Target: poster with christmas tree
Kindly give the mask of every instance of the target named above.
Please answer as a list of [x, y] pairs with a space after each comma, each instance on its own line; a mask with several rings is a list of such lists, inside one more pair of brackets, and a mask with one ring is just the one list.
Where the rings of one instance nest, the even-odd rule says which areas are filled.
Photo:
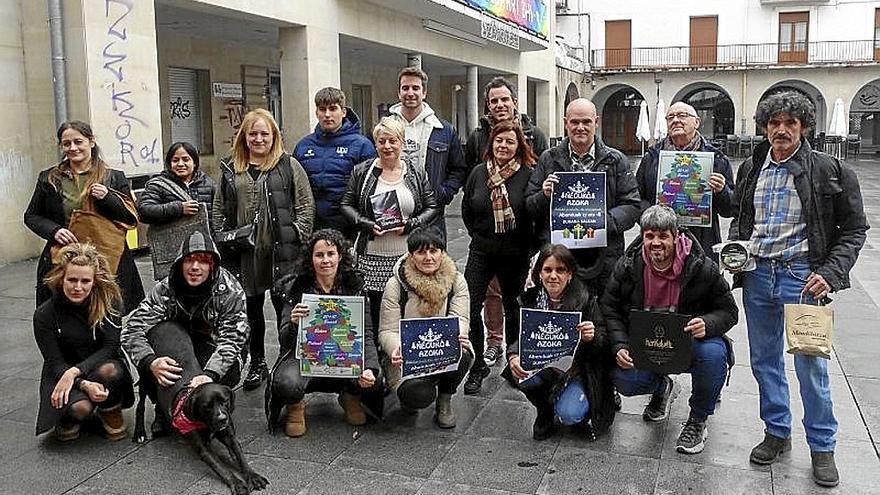
[[303, 376], [346, 378], [359, 378], [364, 368], [364, 298], [360, 296], [324, 296], [309, 294], [304, 294], [301, 302], [309, 307], [309, 315], [300, 319], [298, 337], [299, 341], [297, 356], [300, 361], [300, 369]]
[[680, 225], [692, 227], [712, 227], [712, 191], [707, 179], [712, 175], [714, 160], [714, 152], [697, 152], [661, 151], [659, 155], [657, 193], [657, 204], [666, 205], [673, 209], [678, 216]]

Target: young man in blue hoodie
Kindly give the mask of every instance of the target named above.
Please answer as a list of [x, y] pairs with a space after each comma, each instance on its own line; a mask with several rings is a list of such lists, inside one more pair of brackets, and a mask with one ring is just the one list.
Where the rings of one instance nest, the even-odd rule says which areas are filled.
[[346, 96], [339, 88], [326, 87], [319, 90], [315, 96], [316, 115], [318, 122], [314, 132], [302, 138], [294, 149], [293, 155], [302, 165], [308, 175], [316, 207], [315, 224], [314, 229], [333, 228], [341, 231], [348, 237], [353, 237], [351, 229], [340, 212], [340, 201], [348, 183], [352, 170], [357, 163], [377, 157], [373, 143], [361, 133], [361, 127], [357, 114], [350, 108], [346, 107]]

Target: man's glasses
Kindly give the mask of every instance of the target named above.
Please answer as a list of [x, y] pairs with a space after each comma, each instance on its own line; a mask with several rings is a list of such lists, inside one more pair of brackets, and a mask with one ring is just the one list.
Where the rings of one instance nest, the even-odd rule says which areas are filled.
[[678, 112], [680, 113], [675, 113], [666, 115], [664, 119], [668, 122], [671, 122], [676, 119], [680, 120], [684, 120], [688, 118], [696, 118], [696, 116], [688, 113], [682, 112]]

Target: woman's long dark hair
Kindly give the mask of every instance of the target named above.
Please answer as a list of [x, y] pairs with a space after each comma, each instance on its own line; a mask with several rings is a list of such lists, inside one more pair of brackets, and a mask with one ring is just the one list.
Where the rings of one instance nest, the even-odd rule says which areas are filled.
[[503, 132], [513, 131], [516, 135], [517, 143], [517, 149], [514, 157], [520, 164], [532, 167], [537, 163], [538, 159], [520, 126], [511, 121], [501, 121], [493, 126], [491, 130], [485, 153], [483, 158], [485, 162], [494, 161], [493, 143], [496, 136]]
[[[59, 127], [56, 133], [58, 145], [61, 146], [62, 136], [65, 131], [71, 129], [80, 133], [94, 144], [91, 150], [92, 171], [87, 182], [82, 191], [82, 198], [89, 194], [89, 190], [91, 186], [102, 182], [106, 174], [107, 166], [102, 157], [100, 149], [95, 140], [95, 135], [90, 125], [84, 122], [74, 120], [62, 123]], [[60, 163], [49, 172], [48, 177], [49, 182], [56, 190], [60, 190], [60, 182], [62, 175], [71, 175], [71, 167], [69, 159], [66, 156]]]
[[564, 265], [565, 265], [572, 275], [572, 280], [576, 276], [578, 267], [577, 262], [572, 252], [565, 246], [561, 244], [548, 244], [541, 249], [532, 270], [531, 277], [533, 283], [537, 286], [542, 286], [540, 275], [545, 261], [551, 256]]
[[164, 165], [166, 170], [171, 171], [171, 162], [177, 150], [181, 148], [192, 158], [193, 164], [193, 174], [199, 170], [200, 162], [200, 157], [199, 152], [195, 146], [188, 142], [183, 141], [179, 141], [174, 143], [169, 147], [165, 157]]
[[320, 229], [313, 233], [304, 247], [301, 254], [299, 275], [314, 281], [316, 277], [312, 259], [315, 247], [321, 241], [336, 247], [340, 256], [334, 287], [339, 288], [353, 288], [361, 285], [361, 277], [355, 269], [355, 264], [350, 251], [351, 245], [341, 232], [335, 229]]

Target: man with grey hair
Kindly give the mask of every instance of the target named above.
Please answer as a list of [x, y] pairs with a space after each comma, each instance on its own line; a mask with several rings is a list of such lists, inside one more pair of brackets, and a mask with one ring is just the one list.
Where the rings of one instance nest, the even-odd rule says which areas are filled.
[[701, 120], [693, 106], [680, 101], [672, 104], [668, 109], [665, 116], [668, 128], [668, 135], [649, 149], [642, 158], [636, 174], [643, 209], [657, 203], [657, 180], [660, 151], [694, 151], [714, 153], [713, 171], [706, 181], [712, 192], [712, 228], [694, 228], [692, 233], [706, 252], [717, 262], [717, 256], [713, 254], [712, 247], [721, 241], [719, 216], [726, 217], [733, 217], [733, 172], [728, 159], [721, 151], [713, 146], [699, 131]]
[[669, 376], [635, 368], [630, 351], [630, 312], [636, 310], [688, 314], [690, 318], [684, 329], [693, 339], [693, 355], [689, 371], [692, 381], [689, 416], [680, 433], [676, 447], [679, 452], [693, 454], [701, 452], [708, 436], [707, 419], [713, 412], [728, 373], [728, 360], [731, 356], [730, 342], [724, 336], [738, 321], [738, 309], [729, 286], [715, 264], [707, 257], [699, 243], [686, 231], [678, 228], [676, 214], [667, 206], [653, 205], [641, 215], [641, 237], [631, 244], [615, 266], [601, 301], [602, 312], [605, 317], [617, 366], [613, 374], [614, 383], [619, 393], [625, 396], [652, 394], [643, 414], [643, 420], [656, 423], [667, 418], [673, 397], [674, 383]]
[[[828, 302], [827, 294], [850, 287], [849, 274], [865, 241], [868, 227], [856, 174], [845, 164], [826, 154], [812, 150], [805, 136], [815, 125], [815, 110], [810, 100], [800, 93], [789, 91], [769, 96], [758, 105], [755, 120], [768, 137], [739, 168], [734, 203], [738, 210], [731, 227], [731, 240], [749, 241], [751, 253], [756, 261], [756, 270], [735, 275], [734, 287], [742, 287], [748, 332], [751, 368], [759, 387], [760, 414], [765, 426], [764, 440], [751, 450], [750, 461], [762, 465], [772, 464], [783, 453], [791, 449], [791, 414], [783, 345], [785, 304]], [[828, 360], [796, 353], [794, 360], [804, 411], [803, 422], [812, 460], [812, 477], [821, 486], [837, 486], [839, 478], [834, 459], [838, 423], [834, 417], [828, 377]]]

